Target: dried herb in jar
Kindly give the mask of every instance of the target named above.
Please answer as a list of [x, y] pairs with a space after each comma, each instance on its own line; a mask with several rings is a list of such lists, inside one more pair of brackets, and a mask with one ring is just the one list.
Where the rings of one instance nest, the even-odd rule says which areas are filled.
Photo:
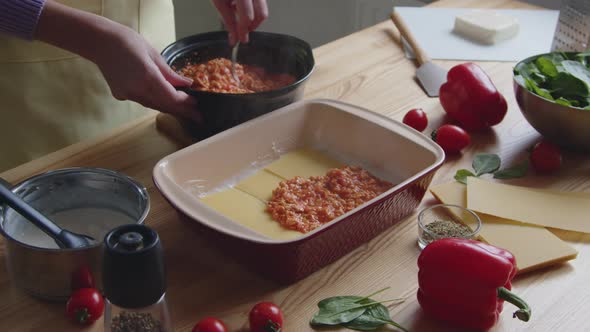
[[424, 232], [423, 239], [428, 242], [443, 238], [467, 238], [472, 234], [472, 230], [468, 227], [462, 224], [453, 221], [443, 220], [438, 220], [428, 224], [424, 228], [429, 232]]
[[161, 322], [153, 317], [150, 313], [146, 313], [130, 312], [123, 311], [111, 320], [111, 332], [164, 332]]

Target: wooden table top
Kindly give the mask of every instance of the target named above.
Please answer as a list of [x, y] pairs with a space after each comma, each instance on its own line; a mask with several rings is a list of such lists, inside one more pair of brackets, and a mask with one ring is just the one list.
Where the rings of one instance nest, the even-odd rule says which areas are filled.
[[[6, 172], [0, 175], [13, 183], [43, 171], [72, 166], [103, 167], [120, 171], [137, 179], [148, 187], [152, 200], [152, 208], [146, 224], [158, 230], [165, 248], [168, 271], [168, 299], [175, 330], [188, 332], [201, 317], [212, 315], [224, 320], [232, 332], [246, 327], [247, 313], [254, 303], [267, 299], [279, 304], [286, 316], [286, 331], [312, 331], [308, 324], [320, 299], [338, 295], [365, 295], [389, 286], [388, 297], [408, 297], [404, 303], [389, 306], [393, 319], [412, 331], [451, 331], [424, 317], [416, 300], [417, 278], [416, 214], [412, 215], [361, 247], [303, 280], [289, 286], [280, 286], [262, 278], [212, 247], [178, 220], [176, 213], [163, 199], [153, 184], [151, 177], [153, 167], [161, 158], [177, 150], [180, 146], [155, 130], [155, 113], [91, 142], [83, 142]], [[415, 64], [405, 57], [400, 47], [398, 34], [390, 20], [314, 49], [317, 67], [306, 88], [306, 98], [328, 98], [341, 100], [376, 111], [398, 120], [411, 108], [421, 107], [428, 113], [430, 121], [426, 134], [444, 122], [444, 113], [437, 98], [428, 98], [414, 80]], [[590, 235], [555, 231], [557, 235], [580, 251], [576, 260], [517, 277], [513, 288], [534, 308], [531, 322], [524, 323], [511, 317], [512, 309], [507, 304], [494, 331], [573, 331], [590, 330], [590, 323], [587, 318], [590, 273]], [[435, 176], [433, 184], [451, 181], [456, 170], [470, 167], [474, 152], [499, 153], [505, 166], [525, 158], [527, 149], [540, 139], [540, 135], [526, 122], [517, 107], [512, 89], [512, 63], [482, 62], [482, 66], [508, 100], [509, 110], [505, 120], [489, 132], [472, 135], [473, 142], [461, 156], [449, 158]], [[46, 303], [27, 296], [12, 286], [7, 274], [4, 258], [0, 262], [0, 331], [74, 331], [80, 328], [65, 320], [63, 304]], [[583, 156], [565, 153], [563, 169], [554, 176], [529, 176], [509, 183], [538, 187], [548, 187], [569, 191], [590, 191], [590, 159]], [[430, 5], [437, 7], [531, 8], [525, 4], [507, 0], [491, 1], [443, 0]], [[102, 331], [102, 319], [86, 330]], [[435, 61], [448, 69], [459, 62]], [[427, 194], [421, 206], [434, 203], [432, 196]]]

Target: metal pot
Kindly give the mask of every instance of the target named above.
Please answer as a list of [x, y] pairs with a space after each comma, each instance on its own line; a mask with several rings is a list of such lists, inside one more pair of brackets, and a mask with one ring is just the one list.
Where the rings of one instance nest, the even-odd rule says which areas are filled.
[[[565, 148], [583, 153], [590, 153], [590, 112], [586, 109], [558, 104], [554, 101], [544, 98], [530, 91], [520, 82], [513, 76], [513, 86], [516, 100], [520, 110], [529, 124], [548, 140]], [[531, 63], [538, 57], [550, 55], [552, 53], [546, 53], [532, 56], [521, 61], [514, 67], [517, 68], [523, 63]], [[578, 53], [567, 52], [568, 57]]]
[[12, 191], [39, 211], [64, 228], [78, 233], [90, 235], [96, 240], [96, 244], [88, 247], [75, 249], [59, 249], [52, 239], [9, 207], [0, 204], [0, 233], [5, 237], [6, 249], [5, 253], [8, 272], [14, 285], [32, 295], [43, 299], [60, 301], [68, 298], [71, 292], [72, 277], [76, 274], [90, 272], [97, 288], [102, 290], [101, 273], [103, 238], [109, 230], [122, 224], [143, 223], [149, 211], [150, 203], [146, 188], [132, 178], [110, 170], [94, 168], [69, 168], [49, 172], [32, 177], [14, 186]]

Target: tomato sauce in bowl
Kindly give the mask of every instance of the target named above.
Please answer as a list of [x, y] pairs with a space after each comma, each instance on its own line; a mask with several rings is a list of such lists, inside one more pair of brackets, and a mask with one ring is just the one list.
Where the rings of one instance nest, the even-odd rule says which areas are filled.
[[391, 188], [394, 184], [378, 179], [363, 168], [348, 166], [329, 170], [326, 175], [311, 177], [307, 179], [300, 177], [281, 182], [273, 192], [272, 197], [267, 203], [267, 212], [271, 213], [272, 218], [278, 222], [284, 227], [304, 233], [309, 232], [343, 214], [370, 200]]
[[197, 64], [189, 64], [177, 71], [181, 75], [193, 79], [193, 84], [191, 88], [198, 91], [205, 91], [223, 93], [250, 93], [274, 90], [291, 84], [295, 82], [295, 77], [291, 75], [282, 73], [272, 73], [268, 72], [263, 68], [258, 66], [236, 63], [236, 73], [239, 79], [239, 84], [234, 79], [231, 73], [231, 60], [224, 58], [216, 58], [206, 62]]

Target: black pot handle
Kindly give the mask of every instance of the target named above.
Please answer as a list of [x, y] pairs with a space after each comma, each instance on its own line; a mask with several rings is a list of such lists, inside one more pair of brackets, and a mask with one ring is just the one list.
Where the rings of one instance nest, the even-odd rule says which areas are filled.
[[190, 88], [184, 87], [173, 87], [178, 91], [182, 91], [190, 95], [191, 95], [190, 91], [195, 91]]

